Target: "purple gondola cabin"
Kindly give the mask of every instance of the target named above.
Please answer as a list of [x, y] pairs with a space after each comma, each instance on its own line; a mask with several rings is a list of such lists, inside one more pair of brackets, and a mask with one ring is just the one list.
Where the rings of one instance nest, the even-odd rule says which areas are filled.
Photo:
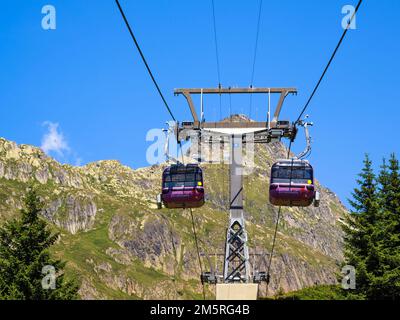
[[204, 195], [203, 176], [201, 168], [196, 164], [189, 164], [185, 165], [181, 164], [177, 164], [168, 167], [164, 170], [162, 178], [162, 192], [160, 196], [159, 207], [163, 204], [167, 208], [171, 209], [176, 208], [197, 208], [203, 206], [205, 200]]
[[271, 169], [271, 175], [269, 195], [270, 203], [276, 206], [285, 206], [308, 207], [314, 202], [315, 207], [319, 205], [319, 194], [315, 189], [313, 168], [307, 160], [301, 160], [290, 159], [286, 160], [280, 160], [273, 165]]

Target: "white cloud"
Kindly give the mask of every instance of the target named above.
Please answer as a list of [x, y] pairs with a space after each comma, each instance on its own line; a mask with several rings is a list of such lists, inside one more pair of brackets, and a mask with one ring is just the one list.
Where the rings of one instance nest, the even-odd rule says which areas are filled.
[[48, 154], [54, 152], [59, 156], [64, 157], [64, 152], [68, 152], [71, 150], [63, 134], [59, 129], [59, 124], [47, 121], [42, 124], [45, 126], [47, 126], [48, 132], [45, 133], [42, 139], [41, 149]]
[[68, 163], [74, 166], [82, 166], [83, 160], [79, 156], [69, 145], [63, 133], [59, 127], [59, 123], [49, 122], [51, 121], [46, 121], [41, 124], [47, 128], [47, 132], [43, 135], [41, 143], [41, 148], [46, 154], [54, 156], [59, 161], [63, 163]]
[[75, 159], [74, 166], [81, 166], [82, 164], [82, 159], [79, 157], [75, 156]]

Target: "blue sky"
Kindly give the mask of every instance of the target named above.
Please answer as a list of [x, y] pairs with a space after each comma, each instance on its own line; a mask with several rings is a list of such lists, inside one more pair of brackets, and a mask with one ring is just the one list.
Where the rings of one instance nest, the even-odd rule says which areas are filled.
[[[54, 129], [65, 148], [51, 154], [61, 161], [82, 164], [102, 159], [116, 159], [134, 168], [146, 166], [146, 134], [149, 129], [163, 127], [169, 116], [155, 90], [135, 49], [114, 1], [110, 0], [63, 1], [59, 0], [14, 0], [5, 2], [0, 13], [0, 136], [21, 143], [46, 146], [46, 135]], [[400, 153], [398, 121], [400, 117], [399, 69], [400, 2], [396, 0], [365, 0], [357, 17], [357, 29], [350, 31], [308, 111], [315, 126], [311, 129], [314, 142], [311, 159], [320, 181], [334, 191], [345, 201], [354, 186], [355, 175], [360, 171], [363, 155], [368, 151], [376, 164], [392, 152]], [[299, 89], [298, 97], [288, 97], [281, 118], [294, 119], [309, 96], [341, 34], [342, 7], [347, 4], [356, 5], [356, 1], [264, 0], [254, 82], [254, 86], [293, 86]], [[211, 1], [166, 0], [142, 1], [120, 0], [154, 73], [178, 120], [191, 120], [183, 97], [173, 97], [173, 89], [180, 87], [214, 87], [218, 85], [213, 34]], [[221, 69], [221, 81], [224, 86], [249, 86], [259, 0], [240, 1], [215, 0]], [[56, 6], [57, 30], [43, 30], [41, 8], [47, 4]], [[232, 97], [232, 108], [235, 113], [249, 113], [248, 98]], [[220, 114], [217, 100], [207, 99], [206, 120], [216, 120]], [[253, 102], [253, 117], [261, 119], [266, 102], [257, 98]], [[300, 135], [293, 149], [300, 152], [305, 143]], [[228, 116], [229, 102], [223, 99], [223, 116]]]

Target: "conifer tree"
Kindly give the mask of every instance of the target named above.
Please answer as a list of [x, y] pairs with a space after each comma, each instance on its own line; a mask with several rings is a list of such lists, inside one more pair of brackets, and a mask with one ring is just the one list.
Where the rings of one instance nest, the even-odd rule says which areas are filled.
[[372, 299], [400, 299], [400, 172], [399, 163], [394, 154], [392, 154], [388, 166], [384, 160], [378, 179], [380, 184], [379, 200], [381, 213], [377, 228], [379, 233], [377, 240], [377, 259], [379, 263], [376, 269], [369, 276], [371, 284], [367, 292], [367, 296]]
[[364, 167], [357, 181], [358, 186], [353, 193], [353, 199], [349, 202], [355, 210], [350, 214], [344, 227], [345, 235], [345, 256], [346, 264], [353, 265], [356, 269], [356, 294], [368, 299], [400, 299], [400, 172], [399, 163], [394, 154], [390, 156], [389, 163], [384, 159], [378, 178], [374, 174], [371, 162], [367, 155], [364, 161]]
[[395, 154], [392, 154], [389, 163], [389, 187], [387, 191], [385, 208], [386, 212], [385, 218], [388, 220], [389, 224], [387, 225], [388, 229], [393, 235], [397, 235], [395, 242], [391, 241], [391, 245], [398, 247], [400, 243], [399, 244], [400, 225], [399, 221], [400, 211], [400, 172], [399, 161], [396, 159]]
[[364, 160], [364, 167], [357, 180], [357, 186], [352, 194], [353, 199], [348, 201], [354, 209], [347, 218], [344, 226], [345, 236], [345, 263], [356, 267], [356, 292], [364, 297], [370, 284], [369, 274], [375, 263], [376, 250], [374, 242], [377, 233], [376, 227], [379, 211], [379, 206], [376, 183], [377, 185], [377, 180], [372, 167], [372, 163], [367, 154]]
[[[22, 299], [33, 300], [56, 299], [78, 299], [78, 286], [73, 282], [64, 280], [63, 270], [65, 263], [59, 260], [53, 259], [49, 252], [49, 248], [56, 242], [58, 235], [50, 232], [44, 219], [40, 217], [41, 205], [38, 197], [34, 191], [29, 191], [25, 199], [25, 208], [21, 210], [21, 217], [8, 222], [0, 228], [0, 299], [7, 299], [11, 300]], [[53, 270], [55, 277], [50, 274]], [[55, 278], [55, 283], [51, 280]]]

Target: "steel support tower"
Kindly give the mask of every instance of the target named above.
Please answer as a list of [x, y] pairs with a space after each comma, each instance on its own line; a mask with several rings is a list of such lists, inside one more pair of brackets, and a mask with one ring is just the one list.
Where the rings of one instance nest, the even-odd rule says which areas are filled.
[[245, 228], [245, 221], [243, 209], [243, 135], [232, 135], [231, 140], [230, 167], [230, 194], [229, 223], [226, 238], [226, 242], [224, 266], [224, 283], [241, 282], [250, 282], [249, 253], [247, 243], [247, 234]]
[[[226, 235], [223, 276], [207, 272], [202, 277], [202, 281], [216, 284], [221, 279], [224, 284], [244, 284], [266, 280], [258, 274], [251, 277], [249, 259], [249, 250], [247, 244], [247, 237], [243, 204], [243, 143], [266, 143], [279, 141], [284, 137], [294, 141], [297, 131], [296, 126], [288, 121], [280, 121], [279, 117], [283, 103], [288, 94], [296, 94], [297, 90], [292, 88], [213, 88], [211, 89], [175, 89], [175, 95], [183, 95], [187, 100], [193, 119], [176, 125], [175, 132], [178, 141], [194, 139], [192, 141], [200, 146], [204, 138], [210, 139], [207, 141], [220, 141], [222, 136], [229, 138], [230, 148], [229, 170], [230, 174], [230, 189], [229, 222]], [[273, 116], [270, 116], [270, 103], [268, 103], [268, 109], [266, 113], [267, 121], [261, 122], [250, 121], [234, 122], [227, 121], [213, 122], [205, 122], [203, 118], [203, 106], [201, 106], [201, 117], [199, 118], [191, 96], [193, 94], [201, 95], [201, 101], [203, 101], [203, 94], [281, 94]], [[252, 137], [250, 142], [248, 136]]]

